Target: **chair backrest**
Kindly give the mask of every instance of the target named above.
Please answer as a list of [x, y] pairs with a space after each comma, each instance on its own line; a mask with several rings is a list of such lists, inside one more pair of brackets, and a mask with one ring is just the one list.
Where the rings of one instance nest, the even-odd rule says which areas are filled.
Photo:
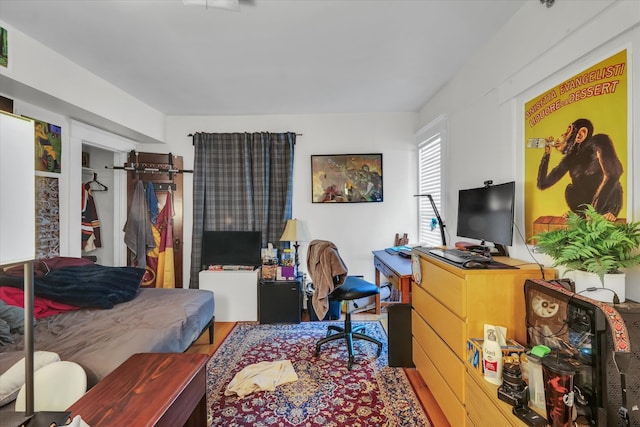
[[[59, 361], [45, 366], [37, 370], [34, 374], [34, 411], [64, 411], [79, 399], [86, 392], [87, 386], [87, 378], [84, 369], [76, 363], [68, 361]], [[25, 411], [26, 403], [25, 404], [26, 396], [25, 386], [23, 386], [17, 396], [15, 404], [15, 411]]]
[[325, 286], [342, 284], [346, 278], [348, 270], [341, 257], [336, 246], [332, 242], [323, 240], [312, 240], [309, 244], [307, 255], [307, 270], [314, 284], [320, 283]]

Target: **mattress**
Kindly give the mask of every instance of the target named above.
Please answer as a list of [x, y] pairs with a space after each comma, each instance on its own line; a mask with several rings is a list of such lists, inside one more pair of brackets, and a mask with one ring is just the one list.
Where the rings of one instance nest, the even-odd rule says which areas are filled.
[[[183, 352], [194, 342], [212, 319], [214, 312], [214, 296], [212, 291], [192, 289], [169, 289], [141, 288], [139, 293], [133, 300], [119, 304], [110, 309], [84, 309], [67, 312], [39, 319], [34, 329], [34, 347], [36, 351], [45, 350], [58, 353], [61, 359], [76, 362], [86, 370], [89, 387], [93, 386], [135, 353], [156, 352]], [[23, 339], [17, 336], [16, 344], [0, 347], [0, 358], [15, 359], [16, 355], [10, 353], [23, 350]]]

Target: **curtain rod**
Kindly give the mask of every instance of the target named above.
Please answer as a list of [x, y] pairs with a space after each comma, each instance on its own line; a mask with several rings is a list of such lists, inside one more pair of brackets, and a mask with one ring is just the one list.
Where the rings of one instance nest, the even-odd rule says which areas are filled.
[[[193, 139], [191, 141], [191, 145], [196, 145], [196, 143]], [[193, 138], [193, 134], [191, 133], [186, 136]], [[296, 133], [296, 136], [302, 136], [302, 134], [300, 133]], [[295, 141], [294, 140], [293, 145], [295, 145], [299, 142]], [[273, 133], [279, 133], [277, 132], [270, 132]]]
[[[301, 133], [297, 133], [294, 135], [299, 136], [303, 136], [303, 134]], [[188, 137], [192, 137], [195, 135], [191, 133], [187, 135]]]
[[121, 170], [140, 172], [147, 173], [193, 173], [193, 170], [178, 169], [168, 168], [157, 168], [145, 167], [123, 166], [105, 166], [106, 169]]

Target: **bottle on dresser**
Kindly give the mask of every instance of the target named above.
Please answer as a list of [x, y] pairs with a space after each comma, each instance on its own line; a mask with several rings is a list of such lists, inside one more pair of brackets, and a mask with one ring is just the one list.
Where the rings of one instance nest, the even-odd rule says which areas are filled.
[[483, 343], [483, 356], [484, 378], [491, 383], [497, 385], [502, 385], [502, 370], [503, 366], [502, 353], [502, 349], [498, 341], [495, 329], [487, 329], [485, 334], [486, 336]]

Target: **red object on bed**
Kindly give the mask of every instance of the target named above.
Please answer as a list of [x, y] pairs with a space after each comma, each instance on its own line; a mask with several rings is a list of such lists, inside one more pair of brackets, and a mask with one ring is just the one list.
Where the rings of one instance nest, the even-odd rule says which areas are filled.
[[[78, 310], [80, 307], [57, 302], [42, 297], [34, 296], [34, 317], [37, 319], [69, 311]], [[24, 308], [24, 291], [20, 289], [7, 286], [2, 286], [0, 289], [0, 298], [9, 305], [16, 306]]]

